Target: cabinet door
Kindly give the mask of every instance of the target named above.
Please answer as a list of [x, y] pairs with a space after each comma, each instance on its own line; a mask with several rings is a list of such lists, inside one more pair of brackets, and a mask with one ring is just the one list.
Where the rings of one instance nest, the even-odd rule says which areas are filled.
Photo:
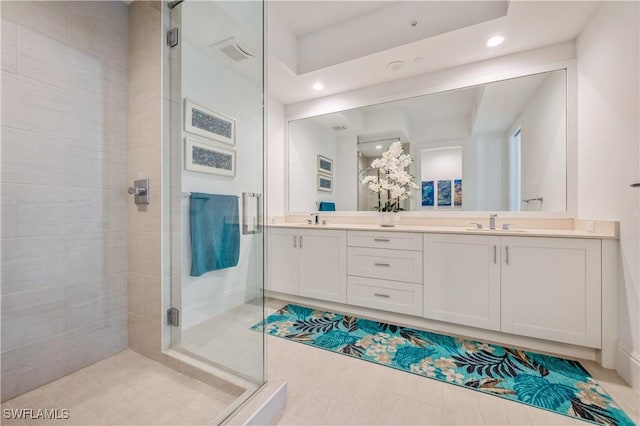
[[290, 229], [268, 228], [267, 235], [268, 246], [267, 255], [267, 289], [279, 292], [297, 295], [299, 294], [299, 275], [298, 254], [299, 256], [297, 229]]
[[600, 240], [557, 238], [503, 237], [502, 288], [502, 331], [522, 335], [573, 344], [599, 348], [601, 344], [601, 306], [600, 302], [601, 280]]
[[300, 295], [307, 297], [342, 303], [346, 303], [346, 231], [322, 230], [301, 230], [299, 243], [300, 267]]
[[424, 317], [459, 324], [495, 330], [500, 330], [500, 238], [495, 236], [455, 235], [447, 234], [424, 234], [424, 282], [423, 301]]

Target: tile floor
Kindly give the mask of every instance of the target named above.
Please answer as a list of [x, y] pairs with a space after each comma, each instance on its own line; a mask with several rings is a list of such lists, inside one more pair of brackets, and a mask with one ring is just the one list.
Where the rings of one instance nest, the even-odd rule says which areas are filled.
[[[264, 375], [264, 358], [263, 354], [264, 336], [250, 329], [251, 326], [261, 321], [263, 317], [262, 301], [258, 299], [235, 307], [223, 313], [182, 331], [180, 350], [187, 352], [214, 363], [247, 379], [251, 382], [261, 383]], [[269, 312], [272, 312], [281, 306], [277, 306]]]
[[[288, 380], [288, 397], [287, 408], [278, 422], [279, 425], [571, 425], [584, 425], [588, 423], [477, 392], [396, 370], [386, 367], [270, 336], [268, 340], [269, 368], [269, 377]], [[600, 368], [594, 363], [582, 362], [628, 414], [638, 423], [638, 396], [612, 372]]]
[[[269, 378], [288, 380], [288, 407], [277, 421], [281, 425], [583, 425], [587, 423], [510, 401], [443, 383], [271, 336], [267, 338]], [[220, 413], [237, 398], [130, 351], [126, 351], [2, 404], [2, 408], [68, 408], [72, 418], [57, 423], [67, 425], [175, 425], [179, 424], [202, 425], [216, 424], [221, 420]], [[613, 371], [602, 369], [592, 362], [582, 361], [584, 365], [637, 424], [640, 411], [639, 397]], [[260, 305], [246, 304], [225, 315], [225, 324], [232, 327], [235, 332], [224, 335], [241, 342], [250, 324], [261, 312]], [[204, 338], [208, 334], [201, 330], [190, 343], [190, 350], [217, 350], [212, 342]], [[56, 424], [39, 420], [29, 422], [3, 420], [2, 425]], [[267, 312], [272, 312], [286, 303], [270, 299]], [[249, 340], [261, 334], [249, 331]]]
[[1, 420], [1, 425], [47, 425], [51, 424], [70, 425], [199, 425], [219, 424], [221, 414], [238, 397], [221, 391], [129, 350], [125, 350], [117, 355], [80, 370], [2, 404], [2, 409], [10, 408], [14, 409], [29, 408], [68, 409], [70, 418], [66, 420]]

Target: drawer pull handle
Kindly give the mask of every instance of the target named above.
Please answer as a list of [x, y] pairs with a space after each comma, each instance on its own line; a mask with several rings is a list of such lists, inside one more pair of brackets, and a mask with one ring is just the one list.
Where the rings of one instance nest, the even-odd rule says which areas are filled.
[[497, 247], [495, 244], [493, 247], [493, 263], [496, 264], [497, 262]]
[[390, 240], [385, 238], [374, 238], [374, 241], [377, 242], [390, 242]]
[[374, 292], [374, 296], [379, 297], [386, 298], [390, 298], [390, 295], [389, 294], [375, 293]]
[[387, 267], [392, 266], [388, 263], [383, 263], [375, 262], [374, 265], [377, 266], [383, 267]]

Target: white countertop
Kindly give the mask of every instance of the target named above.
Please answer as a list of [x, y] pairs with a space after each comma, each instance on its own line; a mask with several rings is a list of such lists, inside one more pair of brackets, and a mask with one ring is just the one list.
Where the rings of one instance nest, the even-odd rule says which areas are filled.
[[354, 230], [384, 232], [415, 232], [438, 233], [449, 233], [475, 235], [513, 236], [532, 237], [584, 238], [593, 239], [618, 239], [618, 235], [595, 232], [590, 232], [582, 230], [562, 229], [526, 229], [514, 227], [510, 230], [504, 230], [500, 229], [492, 230], [485, 229], [481, 230], [476, 230], [471, 228], [447, 226], [403, 225], [397, 225], [393, 227], [383, 227], [379, 225], [369, 224], [328, 223], [325, 225], [319, 225], [300, 223], [285, 222], [281, 223], [269, 224], [268, 227], [277, 228], [292, 228], [313, 229], [320, 230], [324, 229], [333, 230]]

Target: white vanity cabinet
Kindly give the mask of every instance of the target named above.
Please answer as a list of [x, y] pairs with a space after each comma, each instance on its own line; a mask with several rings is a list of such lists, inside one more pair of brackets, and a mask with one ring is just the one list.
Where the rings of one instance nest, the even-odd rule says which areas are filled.
[[364, 309], [364, 314], [390, 321], [398, 314], [406, 315], [407, 323], [448, 333], [473, 336], [475, 332], [486, 339], [553, 352], [562, 349], [567, 356], [590, 357], [589, 351], [599, 348], [603, 365], [614, 366], [616, 337], [615, 258], [615, 240], [565, 235], [535, 235], [505, 231], [449, 232], [407, 232], [396, 230], [340, 229], [310, 226], [306, 227], [271, 227], [268, 234], [268, 289], [291, 296], [292, 300], [304, 303], [304, 298], [314, 299], [320, 307], [323, 301], [341, 303]]
[[297, 228], [270, 228], [268, 238], [268, 289], [279, 292], [346, 304], [346, 231], [342, 230], [311, 229]]
[[594, 239], [488, 236], [479, 235], [424, 234], [424, 317], [447, 322], [588, 347], [601, 348], [601, 241]]
[[418, 316], [422, 315], [422, 235], [418, 233], [355, 231], [348, 231], [347, 280], [347, 303], [354, 305]]
[[298, 239], [298, 230], [294, 229], [278, 228], [273, 227], [268, 229], [267, 242], [267, 286], [268, 290], [295, 295], [299, 295], [299, 277], [300, 273], [299, 262]]
[[500, 277], [500, 237], [450, 234], [424, 234], [424, 317], [437, 320], [500, 331], [500, 302], [501, 298]]
[[547, 238], [527, 237], [502, 237], [501, 300], [502, 315], [501, 328], [503, 332], [584, 346], [601, 348], [601, 241], [594, 239]]

